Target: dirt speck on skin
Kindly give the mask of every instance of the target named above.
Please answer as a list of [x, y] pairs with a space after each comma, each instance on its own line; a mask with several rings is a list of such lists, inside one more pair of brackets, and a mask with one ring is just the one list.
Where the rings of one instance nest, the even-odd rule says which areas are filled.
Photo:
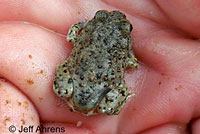
[[78, 10], [78, 15], [80, 15], [80, 12]]
[[41, 75], [45, 78], [49, 78], [48, 77], [45, 71], [41, 69], [39, 70], [34, 74]]
[[182, 85], [180, 85], [174, 89], [177, 91], [180, 90], [182, 87]]
[[29, 78], [30, 79], [25, 79], [27, 83], [31, 85], [35, 83], [34, 82], [33, 79]]
[[43, 98], [41, 97], [39, 97], [39, 101], [42, 102], [43, 100]]
[[29, 55], [29, 59], [32, 59], [33, 58], [32, 55]]
[[24, 101], [24, 105], [25, 109], [28, 109], [28, 105], [29, 106], [27, 101]]
[[33, 122], [35, 120], [34, 116], [32, 116], [30, 117]]
[[19, 107], [20, 106], [21, 106], [22, 103], [21, 102], [17, 102]]
[[42, 69], [35, 74], [42, 74], [40, 75], [44, 74], [44, 72]]
[[3, 124], [6, 126], [9, 121], [11, 120], [10, 117], [7, 117], [3, 120]]
[[12, 102], [10, 100], [6, 100], [6, 105], [10, 104]]
[[42, 70], [40, 70], [40, 74], [43, 74], [44, 71]]
[[21, 124], [24, 125], [26, 124], [24, 123], [26, 123], [24, 119], [21, 119]]

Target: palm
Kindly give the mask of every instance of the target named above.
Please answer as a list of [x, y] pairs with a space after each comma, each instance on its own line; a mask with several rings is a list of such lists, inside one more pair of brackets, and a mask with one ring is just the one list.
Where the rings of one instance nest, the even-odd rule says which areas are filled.
[[[123, 5], [119, 1], [93, 3], [92, 1], [83, 3], [81, 2], [72, 2], [55, 1], [51, 3], [46, 2], [32, 1], [29, 3], [13, 3], [2, 0], [3, 5], [0, 4], [0, 20], [5, 21], [9, 20], [14, 21], [28, 21], [34, 24], [26, 24], [16, 22], [0, 23], [0, 74], [9, 81], [2, 80], [0, 88], [1, 97], [0, 114], [1, 126], [5, 126], [4, 132], [10, 124], [25, 125], [37, 125], [42, 122], [47, 126], [60, 126], [65, 127], [66, 132], [77, 133], [77, 132], [108, 133], [159, 133], [159, 134], [188, 132], [187, 127], [191, 121], [192, 131], [198, 133], [197, 122], [191, 120], [200, 116], [200, 104], [199, 79], [198, 75], [200, 72], [199, 68], [200, 64], [198, 59], [200, 55], [199, 50], [199, 40], [193, 40], [200, 36], [197, 13], [200, 10], [194, 6], [198, 3], [194, 0], [189, 3], [184, 3], [177, 0], [172, 2], [168, 1], [155, 3], [150, 1], [141, 1], [137, 0], [131, 1], [124, 1]], [[69, 55], [73, 45], [66, 42], [64, 37], [40, 27], [42, 26], [61, 34], [66, 34], [71, 24], [83, 20], [86, 15], [90, 19], [98, 9], [119, 10], [126, 13], [133, 26], [133, 47], [136, 55], [141, 63], [139, 69], [135, 70], [127, 70], [126, 77], [126, 82], [130, 90], [137, 94], [127, 104], [119, 116], [111, 116], [99, 115], [86, 117], [78, 113], [71, 112], [64, 102], [59, 99], [52, 91], [52, 81], [55, 71], [55, 66]], [[82, 125], [79, 129], [76, 126], [77, 121], [82, 121]], [[192, 11], [184, 5], [194, 7]], [[13, 113], [13, 109], [18, 112]], [[26, 116], [22, 115], [27, 112]]]

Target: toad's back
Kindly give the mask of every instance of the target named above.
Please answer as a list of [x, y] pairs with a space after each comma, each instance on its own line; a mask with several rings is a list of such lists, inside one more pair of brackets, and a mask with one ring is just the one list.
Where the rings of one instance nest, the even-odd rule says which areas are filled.
[[[71, 100], [74, 106], [72, 107], [80, 111], [85, 111], [93, 109], [95, 105], [101, 101], [107, 92], [118, 87], [124, 82], [124, 71], [127, 66], [131, 63], [129, 62], [133, 55], [132, 52], [132, 43], [130, 34], [132, 27], [130, 23], [126, 20], [126, 16], [120, 12], [114, 11], [109, 13], [106, 11], [101, 11], [96, 13], [95, 17], [87, 23], [82, 24], [85, 25], [78, 32], [76, 36], [71, 41], [69, 36], [68, 40], [72, 42], [74, 45], [72, 52], [67, 61], [65, 66], [70, 73], [70, 77], [72, 78], [73, 82], [73, 94]], [[95, 104], [88, 104], [93, 103]]]

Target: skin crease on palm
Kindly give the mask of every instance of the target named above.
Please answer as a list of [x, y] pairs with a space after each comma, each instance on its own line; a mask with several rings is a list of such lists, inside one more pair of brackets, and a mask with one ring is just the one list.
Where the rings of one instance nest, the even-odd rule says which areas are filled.
[[[200, 77], [200, 43], [198, 39], [200, 36], [200, 18], [199, 14], [200, 10], [200, 2], [197, 0], [184, 1], [180, 0], [126, 0], [121, 3], [121, 0], [105, 0], [99, 1], [79, 0], [75, 0], [30, 1], [0, 0], [0, 75], [5, 78], [0, 80], [0, 133], [4, 134], [8, 133], [8, 127], [12, 124], [18, 127], [22, 125], [25, 126], [42, 124], [49, 127], [65, 127], [65, 132], [72, 134], [78, 133], [109, 134], [186, 134], [191, 133], [196, 134], [200, 133]], [[66, 35], [68, 30], [73, 23], [83, 20], [86, 16], [89, 20], [94, 16], [95, 12], [100, 9], [113, 10], [119, 10], [126, 14], [133, 26], [132, 36], [133, 38], [133, 49], [140, 63], [140, 67], [136, 70], [127, 69], [125, 77], [128, 88], [137, 95], [132, 97], [118, 116], [97, 115], [88, 117], [76, 112], [71, 112], [66, 104], [53, 93], [52, 85], [56, 65], [68, 57], [72, 48], [72, 44], [68, 43], [63, 35]], [[77, 126], [77, 122], [83, 122]]]

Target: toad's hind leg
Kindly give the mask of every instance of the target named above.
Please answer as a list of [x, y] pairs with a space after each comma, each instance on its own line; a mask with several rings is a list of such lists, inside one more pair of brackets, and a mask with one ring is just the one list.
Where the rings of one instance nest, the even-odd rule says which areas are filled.
[[56, 74], [54, 78], [53, 89], [56, 94], [63, 99], [66, 100], [69, 98], [71, 98], [73, 91], [73, 81], [71, 77], [68, 68], [67, 70], [68, 62], [66, 61], [64, 61], [60, 63], [57, 67]]
[[126, 63], [128, 67], [133, 67], [131, 68], [137, 69], [138, 67], [138, 61], [133, 52], [131, 50], [128, 54], [128, 58], [126, 62]]
[[126, 103], [128, 99], [135, 95], [135, 94], [128, 93], [128, 90], [125, 84], [125, 83], [123, 84], [119, 87], [117, 89], [113, 89], [109, 92], [106, 95], [100, 103], [97, 109], [98, 111], [98, 112], [109, 115], [115, 115], [119, 114], [122, 109]]
[[69, 31], [67, 35], [67, 41], [68, 41], [74, 44], [77, 42], [78, 35], [80, 30], [83, 28], [84, 28], [85, 25], [87, 21], [85, 18], [82, 22], [80, 22], [73, 24], [69, 30]]

